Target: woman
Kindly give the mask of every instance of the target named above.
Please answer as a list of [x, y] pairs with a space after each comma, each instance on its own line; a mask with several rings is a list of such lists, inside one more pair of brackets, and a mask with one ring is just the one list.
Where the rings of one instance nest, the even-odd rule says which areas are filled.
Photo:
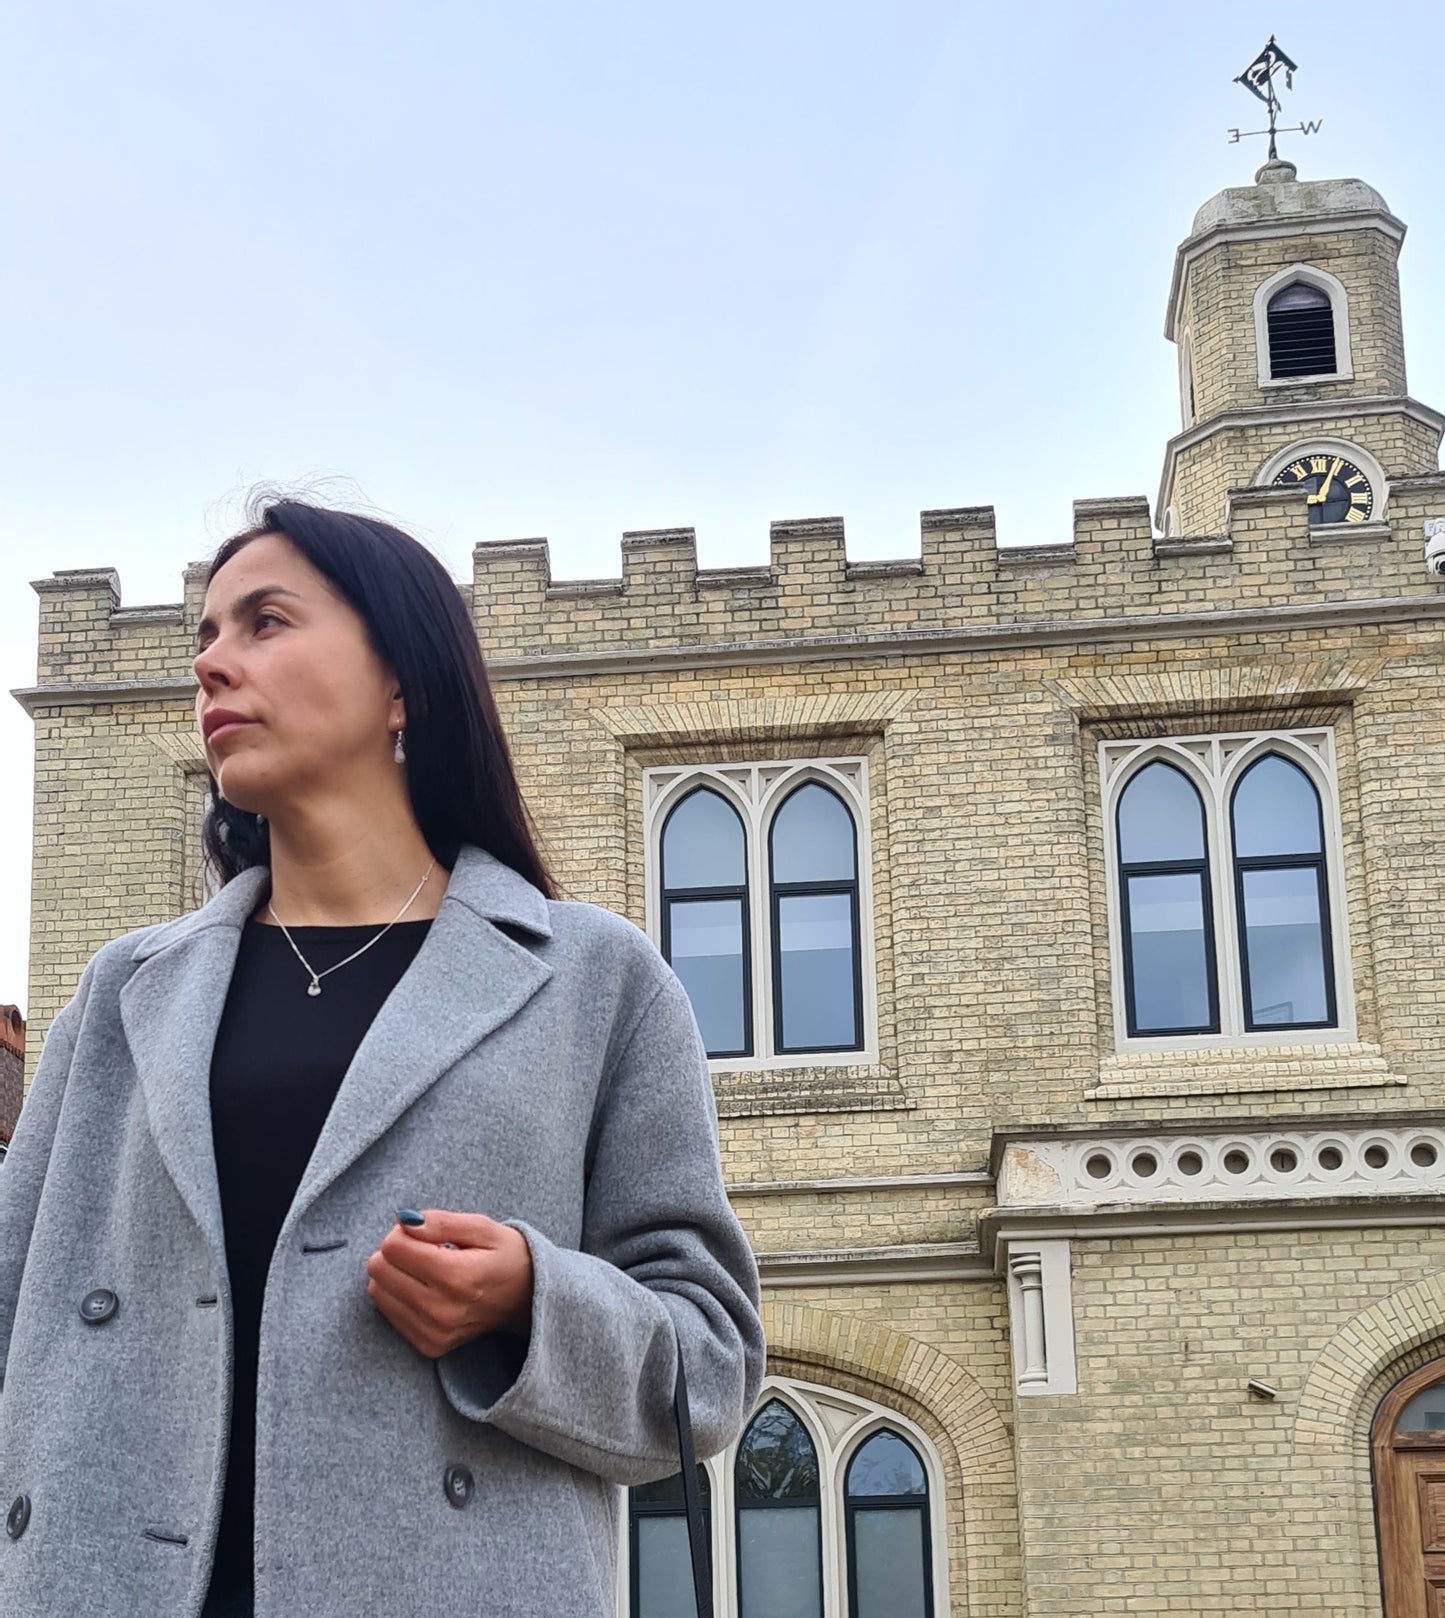
[[706, 1056], [683, 986], [643, 932], [600, 906], [560, 901], [536, 850], [467, 610], [442, 565], [413, 539], [378, 520], [282, 501], [221, 547], [210, 567], [195, 659], [196, 716], [212, 784], [203, 845], [222, 886], [200, 909], [109, 941], [95, 953], [50, 1030], [0, 1178], [0, 1503], [0, 1609], [10, 1618], [118, 1613], [271, 1618], [486, 1614], [501, 1618], [599, 1618], [613, 1611], [623, 1487], [678, 1471], [672, 1396], [680, 1343], [698, 1456], [714, 1455], [742, 1431], [765, 1364], [756, 1263], [725, 1196]]

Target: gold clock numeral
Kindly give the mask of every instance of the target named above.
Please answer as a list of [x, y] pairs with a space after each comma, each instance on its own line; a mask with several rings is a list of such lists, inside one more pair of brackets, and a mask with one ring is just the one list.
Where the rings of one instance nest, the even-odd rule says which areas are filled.
[[1346, 521], [1359, 522], [1365, 520], [1365, 512], [1361, 509], [1357, 507], [1353, 507], [1346, 512]]
[[1295, 476], [1297, 480], [1302, 480], [1309, 475], [1308, 471], [1303, 462], [1297, 462], [1290, 465], [1287, 470]]
[[1321, 455], [1310, 456], [1310, 472], [1321, 474], [1328, 470], [1328, 457]]
[[1359, 506], [1367, 506], [1370, 500], [1370, 496], [1368, 492], [1364, 490], [1356, 490], [1351, 496], [1352, 505]]
[[1351, 487], [1364, 481], [1364, 474], [1357, 470], [1354, 475], [1344, 480], [1346, 487]]

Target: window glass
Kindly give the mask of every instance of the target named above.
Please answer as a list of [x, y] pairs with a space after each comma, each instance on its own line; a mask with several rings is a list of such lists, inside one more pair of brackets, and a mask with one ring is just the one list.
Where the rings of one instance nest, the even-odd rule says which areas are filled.
[[738, 1511], [738, 1571], [741, 1618], [822, 1618], [819, 1464], [816, 1449], [803, 1423], [788, 1406], [773, 1398], [754, 1418], [740, 1442], [734, 1472]]
[[848, 893], [808, 895], [779, 895], [778, 908], [783, 1044], [790, 1049], [852, 1045], [855, 1035], [852, 904]]
[[690, 1547], [686, 1515], [641, 1515], [637, 1520], [636, 1546], [638, 1603], [635, 1618], [691, 1618], [696, 1609]]
[[1204, 816], [1202, 800], [1196, 788], [1178, 768], [1158, 760], [1138, 771], [1127, 784], [1119, 800], [1118, 813], [1121, 858], [1125, 864], [1159, 861], [1185, 861], [1204, 859]]
[[1268, 754], [1246, 770], [1234, 792], [1233, 809], [1235, 852], [1239, 858], [1320, 853], [1323, 849], [1319, 797], [1313, 784], [1301, 767], [1277, 754]]
[[742, 898], [733, 899], [669, 901], [669, 962], [688, 992], [707, 1052], [737, 1051], [745, 1047], [743, 949], [744, 908]]
[[1127, 878], [1128, 921], [1131, 951], [1135, 1032], [1140, 1033], [1208, 1029], [1212, 1023], [1203, 900], [1203, 876], [1198, 872], [1133, 876]]
[[921, 1497], [927, 1494], [926, 1475], [921, 1461], [910, 1444], [895, 1433], [882, 1429], [860, 1446], [849, 1463], [846, 1486], [850, 1496], [882, 1496]]
[[772, 880], [779, 883], [849, 881], [855, 876], [854, 825], [848, 809], [834, 792], [812, 781], [791, 794], [773, 818], [771, 834]]
[[739, 1511], [738, 1539], [740, 1618], [822, 1618], [822, 1602], [819, 1510], [816, 1506], [766, 1509], [754, 1508]]
[[1397, 1421], [1395, 1430], [1400, 1433], [1421, 1432], [1439, 1432], [1445, 1435], [1445, 1382], [1438, 1383], [1418, 1394], [1407, 1404]]
[[851, 1514], [857, 1586], [857, 1605], [853, 1618], [927, 1618], [927, 1604], [923, 1512], [918, 1509], [856, 1509]]
[[1318, 871], [1313, 865], [1267, 869], [1245, 869], [1241, 875], [1252, 1022], [1259, 1025], [1325, 1022], [1329, 1016]]
[[736, 810], [721, 795], [708, 789], [698, 789], [687, 795], [668, 815], [662, 839], [662, 882], [665, 889], [743, 886], [745, 878], [744, 826]]
[[771, 1399], [754, 1418], [739, 1445], [735, 1469], [739, 1500], [760, 1500], [816, 1497], [820, 1491], [817, 1452], [804, 1424], [790, 1408], [777, 1399]]

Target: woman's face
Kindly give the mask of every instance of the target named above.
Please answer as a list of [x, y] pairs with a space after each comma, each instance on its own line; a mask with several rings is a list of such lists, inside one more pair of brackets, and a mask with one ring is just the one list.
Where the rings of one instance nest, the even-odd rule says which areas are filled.
[[[206, 592], [193, 667], [197, 680], [196, 715], [208, 764], [223, 798], [236, 807], [275, 819], [275, 812], [308, 799], [367, 791], [367, 783], [398, 769], [392, 757], [395, 730], [405, 722], [395, 678], [370, 648], [361, 616], [283, 535], [267, 534], [245, 543], [216, 573]], [[206, 734], [208, 716], [225, 709], [247, 722]]]

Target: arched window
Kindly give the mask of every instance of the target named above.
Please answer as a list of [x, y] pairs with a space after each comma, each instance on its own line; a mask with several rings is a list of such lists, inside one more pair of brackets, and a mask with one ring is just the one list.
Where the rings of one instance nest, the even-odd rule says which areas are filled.
[[875, 1432], [857, 1449], [848, 1466], [844, 1488], [847, 1542], [849, 1618], [933, 1618], [927, 1474], [917, 1453], [901, 1435], [887, 1428]]
[[1121, 1042], [1195, 1036], [1262, 1046], [1288, 1029], [1332, 1030], [1316, 1037], [1329, 1043], [1354, 1037], [1334, 736], [1330, 727], [1099, 742], [1100, 776], [1110, 846], [1107, 852], [1114, 1021]]
[[1303, 281], [1295, 281], [1278, 290], [1268, 299], [1267, 313], [1270, 379], [1301, 378], [1318, 375], [1331, 376], [1338, 372], [1333, 305], [1329, 295], [1319, 287]]
[[[629, 1541], [630, 1607], [633, 1618], [674, 1618], [694, 1612], [695, 1593], [682, 1476], [681, 1472], [661, 1481], [633, 1487], [630, 1491]], [[697, 1471], [705, 1529], [710, 1531], [711, 1497], [707, 1468], [699, 1463]]]
[[719, 792], [700, 787], [684, 796], [668, 814], [661, 836], [661, 951], [688, 991], [708, 1056], [749, 1055], [752, 1050], [747, 870], [743, 822], [737, 811]]
[[823, 1582], [821, 1543], [821, 1493], [817, 1450], [799, 1416], [783, 1402], [773, 1398], [758, 1412], [741, 1439], [734, 1468], [737, 1527], [737, 1562], [738, 1618], [823, 1618]]
[[855, 1049], [862, 1046], [862, 995], [859, 940], [859, 902], [855, 824], [839, 794], [813, 780], [793, 790], [774, 814], [769, 833], [769, 883], [772, 919], [774, 1038], [779, 1053]]
[[1185, 329], [1179, 347], [1181, 410], [1184, 428], [1194, 425], [1196, 418], [1196, 405], [1192, 340], [1192, 331]]
[[[945, 1500], [942, 1465], [924, 1433], [899, 1413], [852, 1392], [768, 1374], [751, 1420], [733, 1445], [699, 1465], [711, 1479], [711, 1493], [703, 1489], [717, 1618], [933, 1618], [950, 1611]], [[632, 1489], [623, 1555], [627, 1560], [628, 1618], [694, 1618], [690, 1555], [680, 1475]]]
[[1117, 819], [1125, 998], [1130, 1036], [1218, 1032], [1218, 999], [1204, 806], [1198, 791], [1181, 769], [1170, 763], [1155, 760], [1133, 775], [1118, 800]]
[[1276, 753], [1269, 751], [1242, 773], [1232, 795], [1232, 837], [1239, 926], [1246, 1029], [1333, 1026], [1335, 1015], [1323, 822], [1319, 793], [1302, 767]]
[[642, 770], [644, 833], [649, 851], [645, 886], [646, 928], [689, 992], [709, 1058], [726, 1062], [728, 1070], [866, 1066], [878, 1061], [869, 846], [868, 760], [861, 756], [651, 767]]

